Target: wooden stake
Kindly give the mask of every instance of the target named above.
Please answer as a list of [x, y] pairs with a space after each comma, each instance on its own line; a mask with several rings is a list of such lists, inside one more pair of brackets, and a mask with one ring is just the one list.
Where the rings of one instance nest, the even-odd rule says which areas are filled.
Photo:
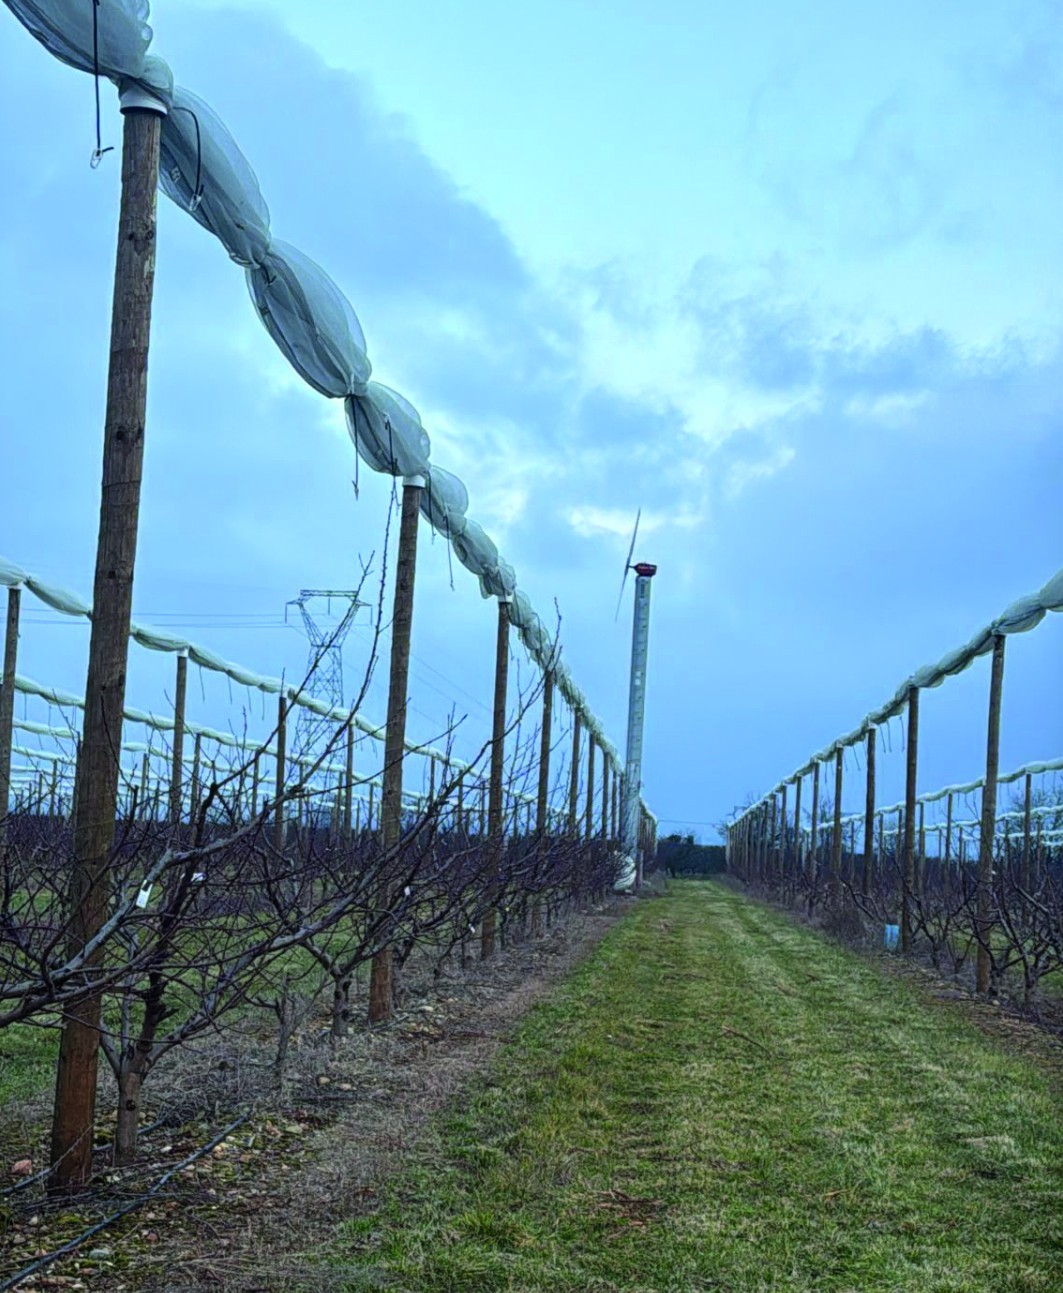
[[817, 760], [813, 765], [813, 790], [810, 835], [809, 866], [809, 876], [811, 888], [809, 903], [811, 912], [815, 891], [818, 886], [818, 859], [817, 852], [819, 801], [820, 777], [820, 765]]
[[1032, 805], [1032, 774], [1026, 773], [1024, 781], [1024, 809], [1022, 858], [1020, 872], [1020, 883], [1022, 890], [1026, 893], [1030, 893], [1032, 876], [1031, 859], [1031, 827]]
[[835, 762], [835, 777], [832, 838], [831, 843], [831, 872], [829, 880], [829, 887], [832, 897], [836, 899], [840, 890], [843, 844], [841, 819], [842, 811], [844, 761], [844, 750], [840, 748], [836, 751]]
[[600, 821], [600, 832], [603, 842], [608, 841], [609, 788], [610, 784], [609, 776], [610, 768], [610, 761], [603, 747], [602, 754], [602, 787]]
[[190, 812], [190, 823], [194, 838], [200, 804], [201, 792], [200, 778], [201, 768], [201, 748], [202, 734], [198, 732], [194, 735]]
[[585, 829], [585, 837], [589, 839], [593, 836], [593, 818], [595, 787], [595, 762], [596, 740], [593, 734], [589, 734], [588, 744]]
[[945, 863], [947, 870], [951, 865], [952, 837], [953, 817], [953, 793], [949, 792], [947, 796], [947, 817], [945, 839]]
[[6, 868], [6, 849], [7, 825], [10, 808], [15, 685], [17, 665], [21, 592], [20, 587], [10, 586], [7, 592], [7, 611], [2, 684], [0, 682], [0, 867]]
[[261, 767], [261, 751], [256, 751], [252, 763], [252, 783], [250, 813], [252, 821], [257, 816]]
[[[503, 828], [503, 789], [510, 624], [508, 599], [498, 598], [493, 724], [490, 766], [488, 826], [488, 848], [489, 852], [488, 875], [489, 897], [495, 900], [500, 879], [504, 845]], [[483, 919], [481, 930], [481, 958], [486, 960], [494, 954], [496, 941], [496, 910], [492, 902]]]
[[909, 955], [912, 947], [912, 916], [911, 899], [916, 887], [915, 854], [915, 834], [917, 787], [918, 751], [919, 688], [911, 687], [908, 693], [906, 788], [904, 819], [904, 847], [901, 928], [900, 934], [902, 954]]
[[352, 829], [353, 784], [354, 772], [354, 723], [352, 718], [347, 724], [346, 739], [345, 764], [343, 802], [343, 839], [345, 844], [349, 845], [351, 841]]
[[150, 756], [146, 751], [142, 756], [140, 790], [139, 798], [140, 816], [144, 818], [147, 814]]
[[982, 799], [978, 872], [977, 915], [980, 936], [976, 966], [976, 991], [984, 994], [990, 989], [991, 959], [987, 946], [992, 926], [992, 881], [997, 799], [1001, 705], [1006, 637], [996, 634], [993, 643], [987, 735], [986, 769]]
[[278, 698], [278, 715], [277, 720], [274, 813], [274, 847], [278, 854], [282, 854], [285, 846], [287, 805], [283, 800], [286, 784], [287, 760], [286, 737], [287, 698], [283, 689]]
[[[408, 701], [408, 683], [416, 568], [418, 523], [425, 478], [417, 475], [404, 480], [395, 581], [389, 687], [381, 809], [383, 851], [386, 858], [397, 852], [401, 844], [402, 822], [403, 769]], [[392, 1014], [392, 950], [389, 945], [377, 952], [372, 961], [369, 989], [368, 1018], [370, 1023], [382, 1022]], [[391, 902], [391, 891], [385, 882], [379, 897], [382, 914], [386, 914]]]
[[803, 775], [799, 775], [796, 779], [794, 817], [794, 877], [795, 883], [802, 873], [802, 830], [801, 807], [803, 779]]
[[581, 719], [580, 713], [574, 709], [572, 754], [570, 772], [569, 801], [569, 830], [571, 834], [576, 835], [578, 827], [578, 797], [579, 775]]
[[[156, 249], [156, 208], [162, 104], [146, 105], [144, 92], [135, 87], [124, 92], [122, 178], [104, 437], [101, 501], [81, 757], [75, 791], [74, 856], [70, 900], [69, 948], [74, 953], [92, 940], [106, 919], [109, 896], [109, 858], [114, 838], [121, 737], [144, 444], [149, 339]], [[95, 992], [67, 1010], [62, 1027], [51, 1138], [51, 1190], [62, 1194], [84, 1188], [91, 1175], [101, 999]], [[89, 983], [102, 960], [102, 950], [86, 962], [85, 975]]]
[[874, 825], [876, 794], [876, 772], [877, 728], [872, 726], [867, 734], [866, 757], [866, 782], [864, 832], [864, 853], [862, 883], [862, 892], [866, 897], [870, 891], [874, 870]]
[[548, 803], [551, 749], [552, 745], [552, 717], [554, 682], [553, 673], [547, 669], [544, 675], [543, 686], [542, 713], [536, 811], [536, 831], [541, 840], [548, 834]]

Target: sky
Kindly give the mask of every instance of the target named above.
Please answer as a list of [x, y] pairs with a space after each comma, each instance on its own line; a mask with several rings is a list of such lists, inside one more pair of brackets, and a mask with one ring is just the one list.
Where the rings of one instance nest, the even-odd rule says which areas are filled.
[[[643, 510], [636, 558], [655, 562], [643, 793], [662, 826], [715, 839], [714, 824], [856, 725], [918, 667], [936, 659], [1063, 566], [1063, 224], [1063, 18], [1051, 3], [853, 5], [544, 0], [536, 6], [253, 0], [241, 4], [170, 1], [153, 5], [154, 51], [224, 119], [259, 177], [275, 233], [325, 266], [358, 311], [376, 377], [414, 401], [432, 438], [433, 460], [466, 480], [472, 507], [549, 623], [558, 620], [568, 663], [616, 745], [624, 747], [631, 600], [614, 619], [631, 526]], [[302, 675], [307, 647], [283, 607], [302, 587], [351, 587], [363, 561], [380, 562], [392, 503], [390, 481], [356, 468], [340, 405], [302, 385], [253, 314], [241, 271], [187, 215], [162, 198], [135, 612], [267, 674]], [[0, 416], [0, 556], [87, 595], [92, 585], [120, 153], [93, 169], [92, 79], [54, 61], [6, 12], [0, 25], [0, 130], [7, 197], [0, 222], [0, 343], [6, 362]], [[472, 753], [488, 732], [496, 614], [440, 540], [421, 534], [411, 684], [413, 735], [436, 736], [457, 716], [459, 752]], [[1002, 766], [1063, 755], [1063, 617], [1008, 642]], [[986, 660], [924, 699], [919, 789], [978, 777], [985, 759]], [[19, 672], [69, 690], [83, 690], [87, 628], [27, 607]], [[266, 710], [207, 674], [193, 686], [194, 717], [225, 726], [268, 723]], [[160, 708], [172, 692], [172, 660], [133, 648], [128, 701]], [[894, 724], [880, 768], [884, 799], [901, 797], [901, 727]], [[373, 630], [365, 612], [347, 646], [348, 685], [361, 679]], [[102, 86], [104, 144], [119, 144], [122, 130], [112, 87]], [[363, 709], [383, 718], [386, 670], [376, 670]], [[855, 758], [845, 799], [861, 804]]]

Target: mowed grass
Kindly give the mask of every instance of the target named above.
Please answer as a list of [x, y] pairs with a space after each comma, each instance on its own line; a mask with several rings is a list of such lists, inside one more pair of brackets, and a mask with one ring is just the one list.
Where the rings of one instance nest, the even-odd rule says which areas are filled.
[[440, 1118], [411, 1168], [385, 1186], [377, 1208], [344, 1223], [328, 1259], [342, 1286], [440, 1293], [460, 1290], [685, 1292], [691, 1290], [891, 1291], [973, 1293], [1063, 1290], [1063, 1125], [1058, 1074], [981, 1033], [955, 1009], [721, 886], [677, 882], [663, 899], [640, 902], [558, 994], [532, 1014], [463, 1106]]

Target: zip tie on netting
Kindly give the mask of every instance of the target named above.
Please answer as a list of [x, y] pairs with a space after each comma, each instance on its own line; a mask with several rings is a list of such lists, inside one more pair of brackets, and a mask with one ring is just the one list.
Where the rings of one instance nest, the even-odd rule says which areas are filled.
[[101, 106], [99, 80], [98, 21], [98, 8], [101, 0], [90, 0], [92, 7], [93, 49], [93, 71], [95, 106], [95, 123], [96, 145], [90, 160], [90, 167], [96, 170], [106, 153], [114, 150], [112, 145], [106, 148], [102, 148], [101, 119]]

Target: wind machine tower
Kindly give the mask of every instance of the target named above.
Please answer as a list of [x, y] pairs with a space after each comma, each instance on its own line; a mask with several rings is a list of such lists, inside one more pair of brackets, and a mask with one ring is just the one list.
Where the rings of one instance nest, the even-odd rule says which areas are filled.
[[657, 566], [646, 562], [632, 563], [641, 513], [640, 508], [625, 565], [617, 611], [618, 618], [629, 571], [634, 570], [636, 576], [629, 692], [628, 721], [624, 773], [621, 791], [621, 841], [623, 857], [621, 874], [615, 885], [616, 891], [629, 892], [641, 881], [641, 867], [639, 863], [641, 778], [646, 691], [651, 581], [657, 571]]

